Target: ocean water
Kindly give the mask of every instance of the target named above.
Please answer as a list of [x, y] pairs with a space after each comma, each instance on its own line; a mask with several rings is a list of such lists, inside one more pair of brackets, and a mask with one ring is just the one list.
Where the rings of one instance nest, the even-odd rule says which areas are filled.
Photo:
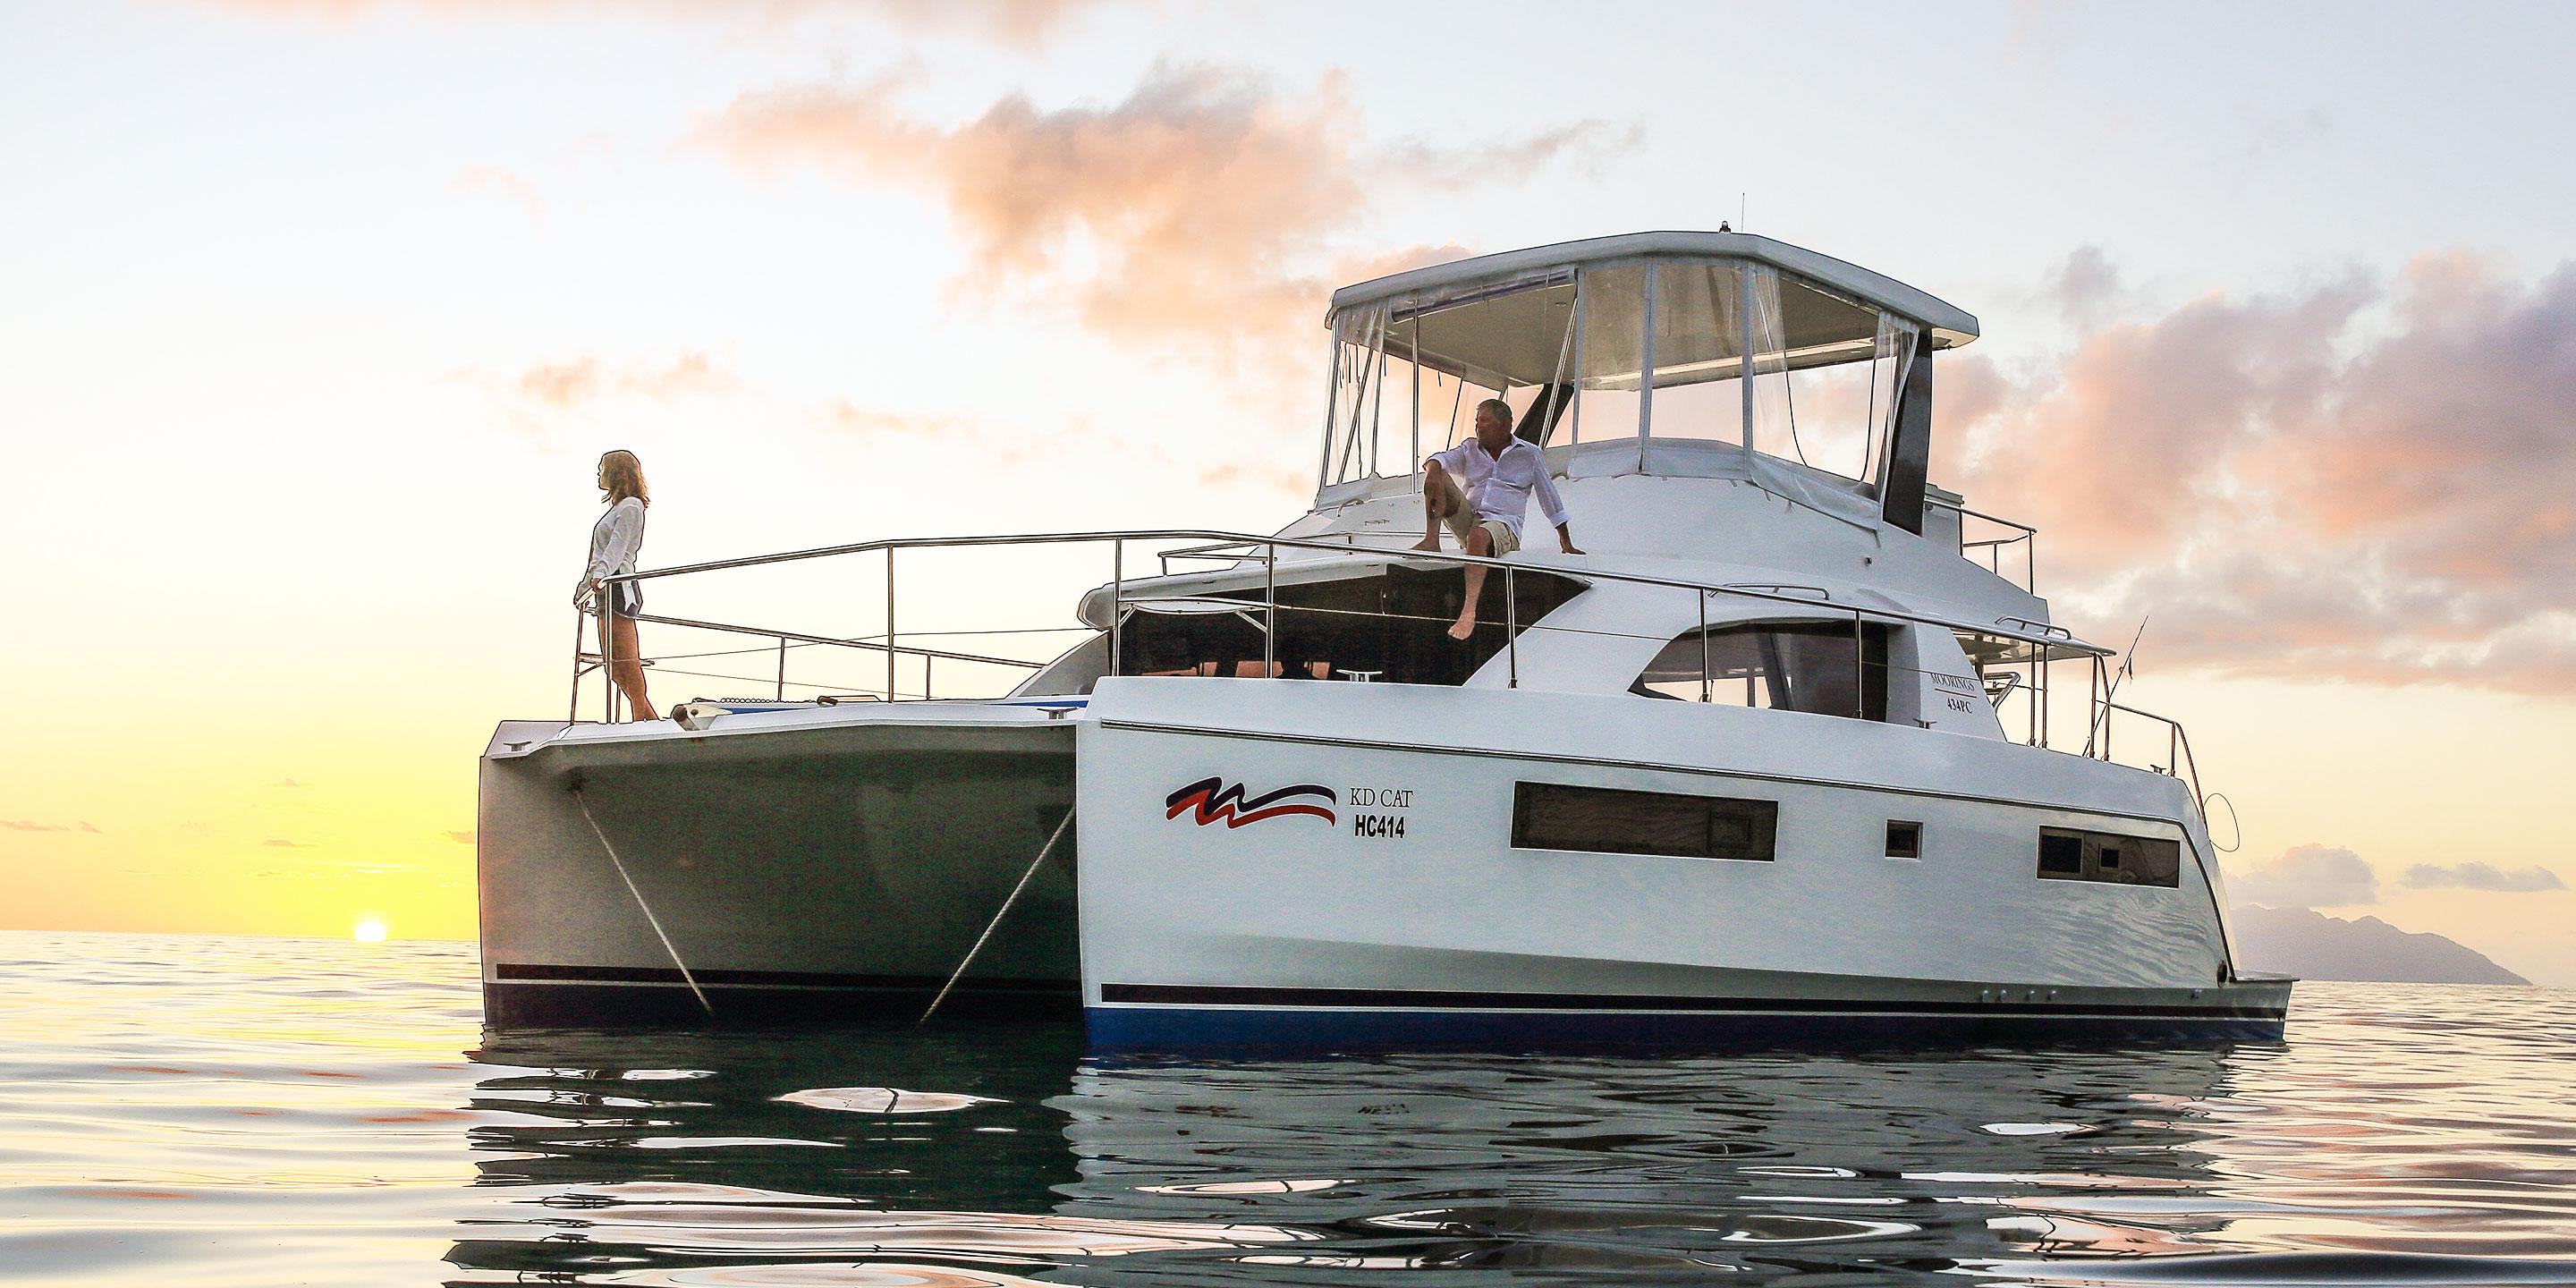
[[481, 1284], [761, 1285], [1777, 1283], [2576, 1283], [2576, 994], [2564, 990], [2316, 984], [2299, 988], [2286, 1042], [2221, 1047], [1735, 1055], [1653, 1059], [1444, 1055], [1308, 1061], [1090, 1061], [1071, 1024], [806, 1036], [482, 1031], [471, 946], [10, 932], [0, 944], [0, 1283], [63, 1285]]

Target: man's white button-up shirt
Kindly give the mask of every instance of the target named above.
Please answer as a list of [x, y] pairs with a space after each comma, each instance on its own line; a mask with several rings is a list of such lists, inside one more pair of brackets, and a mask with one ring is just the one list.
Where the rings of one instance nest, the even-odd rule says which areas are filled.
[[1529, 498], [1535, 492], [1548, 523], [1561, 526], [1569, 522], [1563, 503], [1548, 473], [1541, 449], [1516, 436], [1498, 457], [1488, 453], [1479, 439], [1472, 437], [1429, 458], [1457, 477], [1468, 502], [1478, 518], [1499, 520], [1520, 536]]

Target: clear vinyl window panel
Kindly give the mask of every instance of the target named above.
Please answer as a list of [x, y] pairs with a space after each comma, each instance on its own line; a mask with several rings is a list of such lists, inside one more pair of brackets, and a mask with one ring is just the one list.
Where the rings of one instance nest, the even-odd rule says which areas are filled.
[[1880, 482], [1902, 366], [1911, 354], [1912, 327], [1806, 283], [1763, 271], [1758, 277], [1770, 279], [1756, 295], [1762, 310], [1777, 310], [1764, 330], [1767, 346], [1757, 361], [1757, 370], [1777, 369], [1777, 377], [1756, 376], [1765, 397], [1760, 410], [1769, 421], [1757, 435], [1756, 450], [1873, 486]]
[[1570, 417], [1576, 333], [1575, 285], [1568, 273], [1471, 290], [1453, 301], [1384, 306], [1338, 316], [1322, 484], [1411, 474], [1424, 456], [1461, 442], [1471, 434], [1476, 406], [1498, 396], [1512, 404], [1519, 433], [1546, 443]]
[[1743, 440], [1744, 315], [1740, 266], [1730, 262], [1704, 263], [1670, 262], [1653, 265], [1653, 372], [1649, 434], [1657, 440], [1700, 440], [1740, 445]]
[[[1394, 302], [1349, 310], [1335, 318], [1323, 485], [1412, 473], [1423, 455], [1454, 445], [1470, 433], [1477, 402], [1499, 396], [1512, 407], [1517, 435], [1543, 446], [1631, 438], [1729, 445], [1828, 476], [1827, 488], [1869, 493], [1882, 473], [1897, 391], [1917, 333], [1912, 324], [1765, 265], [1736, 260], [1656, 259], [1559, 271], [1467, 290], [1447, 299]], [[1774, 468], [1765, 486], [1809, 475]]]
[[[1327, 417], [1325, 452], [1320, 483], [1329, 486], [1382, 473], [1386, 443], [1384, 437], [1389, 363], [1385, 353], [1387, 318], [1383, 309], [1341, 316], [1336, 322]], [[1401, 402], [1397, 404], [1398, 415], [1409, 415]]]

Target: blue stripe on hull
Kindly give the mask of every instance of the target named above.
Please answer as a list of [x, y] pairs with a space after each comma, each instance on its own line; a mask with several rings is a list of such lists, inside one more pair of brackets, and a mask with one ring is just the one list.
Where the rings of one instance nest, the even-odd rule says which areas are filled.
[[1860, 1012], [1571, 1012], [1125, 1007], [1087, 1007], [1085, 1014], [1090, 1045], [1104, 1051], [1284, 1050], [1289, 1051], [1409, 1050], [1455, 1048], [1494, 1050], [1892, 1045], [1971, 1045], [1988, 1042], [2200, 1042], [2279, 1041], [2284, 1030], [2281, 1016], [2218, 1013], [2207, 1016], [2067, 1013], [2025, 1015], [1961, 1012], [1883, 1014]]

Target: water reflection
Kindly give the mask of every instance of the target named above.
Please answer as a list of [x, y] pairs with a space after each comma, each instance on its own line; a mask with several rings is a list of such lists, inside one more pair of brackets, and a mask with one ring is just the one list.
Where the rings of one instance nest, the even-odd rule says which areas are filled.
[[[562, 1032], [492, 1034], [471, 1057], [481, 1069], [471, 1107], [485, 1113], [470, 1135], [480, 1187], [510, 1187], [473, 1219], [447, 1258], [473, 1282], [982, 1284], [1018, 1281], [990, 1270], [1053, 1265], [1084, 1246], [1080, 1233], [1052, 1225], [1052, 1191], [1076, 1177], [1054, 1114], [1036, 1106], [1065, 1090], [1080, 1042], [1075, 1029], [1053, 1026], [972, 1034], [743, 1035]], [[881, 1086], [848, 1086], [858, 1069]]]
[[[2281, 1046], [1662, 1059], [1421, 1055], [1309, 1062], [1088, 1062], [1070, 1026], [1004, 1030], [828, 1036], [497, 1034], [475, 1056], [479, 1184], [505, 1188], [448, 1253], [463, 1282], [978, 1285], [1042, 1282], [1367, 1282], [1392, 1269], [1606, 1283], [1730, 1274], [1786, 1282], [1906, 1273], [2086, 1280], [2200, 1274], [2239, 1254], [2326, 1244], [2357, 1227], [2382, 1231], [2372, 1248], [2322, 1267], [2283, 1250], [2256, 1260], [2297, 1282], [2489, 1270], [2494, 1205], [2387, 1194], [2303, 1204], [2235, 1163], [2315, 1124], [2273, 1126], [2241, 1089], [2287, 1055]], [[2564, 1194], [2532, 1200], [2559, 1232], [2518, 1250], [2528, 1257], [2576, 1253]], [[2568, 1263], [2525, 1261], [2522, 1282], [2576, 1282]]]
[[479, 1020], [471, 945], [377, 946], [0, 932], [0, 1207], [0, 1280], [56, 1285], [497, 1282], [648, 1284], [1376, 1283], [1404, 1269], [1406, 1282], [1848, 1281], [1859, 1276], [2114, 1283], [2576, 1283], [2576, 993], [2535, 989], [2304, 985], [2286, 1044], [2232, 1048], [1645, 1059], [1414, 1057], [1323, 1062], [1086, 1064], [1070, 1027], [810, 1035], [491, 1034], [461, 1063]]
[[[2177, 1209], [2142, 1222], [2095, 1214], [2078, 1223], [2024, 1205], [2032, 1195], [2107, 1188], [2128, 1192], [2207, 1192], [2215, 1180], [2191, 1130], [2139, 1110], [2138, 1093], [2201, 1103], [2226, 1097], [2231, 1051], [2187, 1049], [2131, 1052], [1962, 1053], [1945, 1056], [1761, 1055], [1659, 1061], [1418, 1056], [1354, 1062], [1086, 1069], [1063, 1104], [1084, 1177], [1064, 1210], [1170, 1220], [1226, 1213], [1328, 1234], [1331, 1247], [1238, 1255], [1252, 1265], [1363, 1272], [1397, 1266], [1600, 1275], [1604, 1280], [1725, 1271], [1786, 1279], [1859, 1270], [1936, 1272], [2075, 1242], [2104, 1255], [2179, 1252], [2226, 1218]], [[1195, 1251], [1119, 1268], [1121, 1279], [1206, 1278], [1212, 1257]], [[2029, 1133], [1995, 1128], [2037, 1121], [2064, 1129]]]

